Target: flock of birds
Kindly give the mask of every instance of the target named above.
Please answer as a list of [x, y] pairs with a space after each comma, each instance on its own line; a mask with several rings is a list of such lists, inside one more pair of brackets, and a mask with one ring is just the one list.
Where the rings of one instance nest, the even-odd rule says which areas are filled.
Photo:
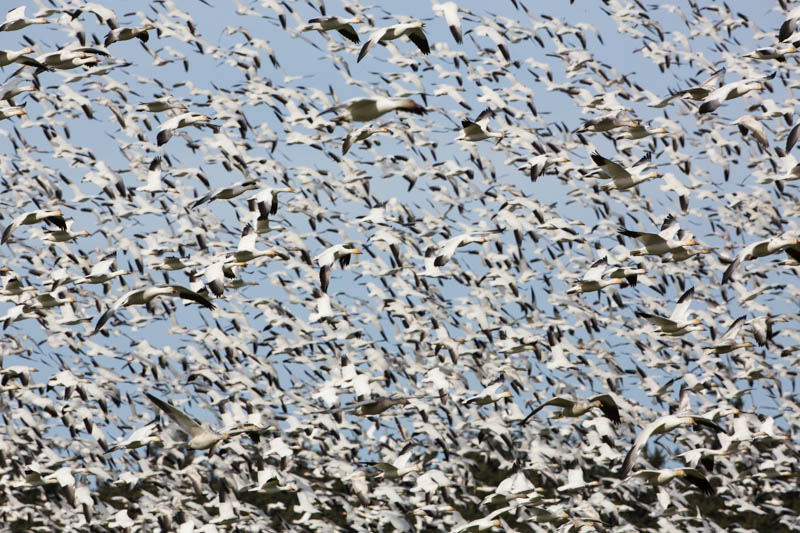
[[[318, 0], [220, 2], [159, 0], [122, 8], [81, 0], [40, 0], [11, 10], [0, 27], [2, 235], [0, 373], [0, 518], [13, 531], [93, 530], [104, 531], [637, 531], [643, 520], [659, 531], [735, 531], [742, 513], [754, 513], [779, 530], [799, 528], [796, 510], [784, 506], [798, 486], [798, 268], [800, 264], [795, 108], [800, 6], [752, 4], [774, 27], [720, 3], [697, 0], [648, 6], [633, 0], [553, 7], [521, 0], [468, 6], [458, 2], [392, 3], [401, 15], [349, 0], [333, 7]], [[702, 501], [713, 501], [714, 514], [699, 511]]]

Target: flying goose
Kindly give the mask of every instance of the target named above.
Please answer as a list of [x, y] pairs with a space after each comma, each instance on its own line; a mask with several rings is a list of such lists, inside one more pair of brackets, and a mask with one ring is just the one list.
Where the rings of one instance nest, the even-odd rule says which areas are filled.
[[250, 424], [233, 429], [222, 433], [204, 428], [200, 423], [169, 403], [158, 398], [149, 393], [144, 393], [150, 401], [151, 401], [185, 432], [191, 437], [187, 443], [188, 447], [195, 450], [203, 450], [212, 448], [218, 443], [245, 432], [259, 431], [261, 429], [254, 425]]
[[205, 297], [181, 285], [166, 285], [164, 286], [150, 286], [132, 290], [125, 294], [114, 302], [98, 319], [93, 332], [96, 333], [100, 331], [105, 323], [122, 307], [137, 305], [149, 305], [152, 300], [159, 296], [170, 296], [192, 301], [200, 304], [209, 309], [215, 309], [216, 306]]
[[424, 55], [430, 54], [430, 48], [423, 30], [424, 22], [420, 21], [414, 21], [407, 23], [402, 23], [387, 27], [376, 29], [362, 47], [358, 56], [357, 62], [360, 62], [368, 53], [373, 46], [379, 42], [383, 42], [397, 39], [403, 36], [407, 36]]
[[600, 408], [604, 416], [610, 420], [614, 424], [618, 424], [621, 420], [618, 407], [613, 397], [608, 394], [602, 394], [593, 397], [587, 400], [573, 400], [563, 397], [555, 397], [539, 405], [520, 422], [520, 425], [525, 425], [534, 415], [547, 406], [555, 406], [561, 408], [557, 416], [566, 417], [580, 417], [595, 407]]
[[360, 43], [359, 35], [353, 27], [354, 24], [359, 24], [363, 22], [361, 18], [356, 17], [350, 18], [342, 18], [334, 16], [325, 16], [308, 20], [308, 24], [299, 30], [303, 32], [314, 31], [325, 32], [335, 30], [354, 43]]
[[669, 317], [665, 317], [645, 312], [637, 312], [637, 316], [644, 318], [659, 327], [661, 332], [667, 335], [674, 336], [680, 336], [692, 331], [697, 331], [702, 330], [701, 321], [697, 319], [688, 320], [688, 311], [692, 301], [694, 292], [694, 288], [690, 288], [682, 294]]

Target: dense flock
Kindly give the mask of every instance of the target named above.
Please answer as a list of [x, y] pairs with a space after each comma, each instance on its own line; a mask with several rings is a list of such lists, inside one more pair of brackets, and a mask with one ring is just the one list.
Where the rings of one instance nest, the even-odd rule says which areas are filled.
[[0, 529], [15, 531], [641, 531], [788, 531], [798, 529], [798, 271], [800, 260], [796, 105], [800, 8], [787, 3], [694, 0], [648, 4], [634, 0], [362, 3], [285, 0], [101, 2], [36, 0], [12, 9], [0, 27], [0, 323]]

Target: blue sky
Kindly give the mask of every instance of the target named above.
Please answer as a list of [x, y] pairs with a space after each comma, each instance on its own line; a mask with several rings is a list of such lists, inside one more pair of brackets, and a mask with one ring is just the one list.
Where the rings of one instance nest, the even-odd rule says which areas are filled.
[[[434, 17], [428, 1], [392, 3], [390, 10], [427, 21], [424, 29], [434, 53], [425, 58], [406, 38], [374, 49], [357, 64], [358, 47], [333, 34], [298, 33], [299, 26], [317, 14], [307, 3], [292, 3], [285, 31], [267, 2], [230, 4], [175, 3], [194, 19], [196, 43], [169, 2], [148, 4], [141, 14], [128, 14], [130, 3], [103, 3], [117, 12], [121, 25], [138, 25], [148, 16], [166, 31], [151, 31], [146, 51], [137, 40], [114, 43], [100, 65], [107, 72], [77, 70], [40, 73], [41, 92], [18, 97], [29, 116], [1, 122], [0, 166], [6, 186], [3, 224], [60, 188], [63, 201], [51, 198], [79, 228], [102, 231], [49, 251], [28, 226], [17, 231], [18, 242], [0, 248], [0, 257], [38, 291], [46, 290], [49, 272], [62, 268], [78, 273], [72, 257], [85, 256], [89, 265], [115, 250], [119, 267], [134, 271], [106, 293], [99, 287], [66, 288], [78, 299], [77, 312], [93, 320], [51, 335], [34, 319], [12, 324], [3, 343], [19, 342], [31, 354], [5, 357], [2, 365], [23, 364], [38, 368], [37, 383], [66, 367], [89, 378], [98, 366], [117, 372], [119, 389], [140, 401], [145, 387], [187, 402], [194, 414], [208, 420], [212, 411], [201, 407], [236, 389], [239, 370], [269, 391], [275, 412], [279, 396], [293, 414], [317, 406], [334, 376], [350, 363], [375, 379], [393, 374], [394, 381], [373, 384], [373, 394], [431, 395], [437, 391], [424, 380], [435, 367], [449, 374], [454, 401], [478, 392], [501, 372], [526, 386], [513, 400], [519, 411], [558, 392], [583, 396], [607, 390], [611, 375], [620, 396], [651, 414], [664, 409], [646, 397], [651, 378], [661, 385], [690, 371], [710, 335], [707, 329], [683, 341], [652, 337], [634, 311], [668, 314], [680, 294], [694, 284], [697, 294], [692, 310], [719, 335], [740, 314], [791, 313], [787, 331], [796, 329], [795, 273], [775, 268], [764, 277], [773, 286], [749, 302], [732, 297], [736, 290], [717, 286], [725, 266], [717, 256], [731, 257], [744, 245], [778, 231], [773, 223], [765, 224], [751, 199], [768, 198], [782, 213], [784, 230], [798, 232], [790, 201], [756, 180], [776, 161], [744, 141], [732, 121], [746, 113], [766, 116], [770, 100], [794, 112], [793, 94], [782, 79], [797, 67], [793, 58], [771, 84], [772, 91], [725, 103], [712, 117], [699, 117], [694, 104], [678, 101], [660, 110], [648, 105], [727, 66], [726, 82], [771, 73], [774, 64], [741, 61], [740, 55], [772, 41], [782, 18], [756, 2], [735, 6], [740, 25], [718, 43], [720, 24], [686, 26], [674, 10], [691, 13], [687, 1], [648, 8], [665, 36], [640, 25], [635, 34], [622, 34], [600, 2], [529, 2], [527, 13], [510, 3], [460, 2], [475, 15], [464, 16], [464, 46], [456, 46], [442, 18]], [[121, 311], [124, 324], [109, 323], [108, 335], [90, 335], [96, 317], [128, 289], [165, 280], [152, 266], [157, 248], [205, 263], [234, 249], [248, 217], [245, 197], [191, 209], [189, 203], [209, 190], [194, 175], [200, 169], [214, 189], [250, 178], [265, 186], [289, 186], [297, 192], [283, 195], [276, 223], [285, 228], [260, 237], [258, 247], [284, 249], [291, 258], [242, 269], [243, 288], [228, 290], [214, 313], [179, 303], [172, 319], [152, 320], [142, 308]], [[569, 284], [605, 250], [618, 257], [635, 242], [618, 238], [617, 225], [650, 232], [670, 213], [715, 253], [674, 267], [646, 258], [647, 273], [637, 288], [623, 288], [624, 310], [611, 305], [606, 295], [565, 296]], [[394, 113], [380, 119], [389, 130], [341, 157], [341, 141], [351, 126], [309, 127], [322, 111], [347, 99], [377, 94], [407, 96], [430, 109], [425, 117]], [[161, 149], [154, 144], [158, 123], [168, 117], [137, 111], [137, 105], [167, 93], [197, 112], [207, 114], [248, 161], [247, 171], [227, 170], [222, 140], [209, 128], [184, 130], [194, 145], [178, 135]], [[592, 150], [629, 166], [650, 150], [657, 170], [692, 188], [689, 211], [681, 214], [676, 193], [664, 191], [667, 178], [643, 183], [635, 193], [594, 191]], [[580, 104], [607, 95], [648, 125], [666, 125], [675, 135], [636, 141], [573, 133], [584, 120], [602, 114]], [[353, 242], [365, 252], [346, 269], [334, 268], [330, 294], [338, 317], [335, 324], [315, 323], [317, 271], [301, 263], [300, 248], [312, 256], [339, 242]], [[546, 217], [582, 221], [577, 242], [559, 243], [535, 222], [526, 206], [513, 213], [522, 223], [523, 246], [518, 247], [504, 205], [521, 198], [537, 202]], [[469, 229], [487, 234], [489, 242], [460, 248], [444, 277], [423, 277], [425, 250]], [[49, 24], [0, 35], [0, 49], [20, 49], [30, 40], [39, 55], [73, 40], [54, 15]], [[99, 186], [121, 180], [129, 190], [143, 184], [151, 160], [164, 156], [164, 175], [178, 190], [110, 199]], [[533, 184], [517, 162], [536, 155], [535, 145], [567, 146], [568, 161]], [[488, 105], [496, 109], [488, 127], [508, 135], [498, 143], [457, 143], [461, 119], [474, 117]], [[481, 16], [505, 29], [513, 62], [506, 64], [490, 40], [472, 32]], [[545, 359], [539, 362], [531, 351], [510, 358], [502, 342], [515, 335], [537, 339]], [[388, 246], [374, 237], [385, 228], [402, 238], [403, 269], [392, 268]], [[765, 121], [772, 151], [783, 144], [790, 126], [775, 116]], [[764, 379], [745, 400], [764, 410], [774, 407]], [[763, 282], [744, 274], [776, 258], [744, 263], [736, 277], [752, 290]], [[79, 17], [90, 41], [109, 31], [89, 14]], [[662, 71], [650, 59], [665, 49], [685, 59]], [[361, 7], [377, 26], [393, 22], [381, 6]], [[218, 375], [224, 387], [187, 384], [204, 372]], [[591, 53], [592, 66], [568, 72], [564, 58], [585, 57]], [[237, 354], [253, 352], [239, 368], [219, 354], [231, 346]], [[575, 34], [553, 32], [557, 20], [584, 32], [586, 51]], [[560, 328], [564, 340], [557, 348], [547, 346], [548, 326]], [[776, 371], [791, 365], [771, 350], [764, 355]], [[534, 309], [522, 310], [504, 275]], [[472, 109], [466, 110], [442, 90], [453, 88]], [[363, 218], [382, 205], [385, 223]], [[718, 21], [722, 7], [704, 7], [709, 21]], [[328, 14], [346, 14], [339, 2], [326, 2]], [[584, 323], [597, 317], [602, 331], [587, 333]], [[587, 377], [578, 368], [589, 363], [604, 369]], [[105, 424], [109, 441], [127, 431]], [[81, 96], [90, 99], [93, 119], [79, 106]], [[264, 373], [277, 377], [283, 391], [263, 381]], [[715, 402], [717, 392], [709, 389], [698, 403]], [[175, 272], [170, 282], [188, 284], [186, 273]], [[562, 350], [574, 366], [557, 369]], [[352, 399], [352, 391], [340, 388], [339, 403]], [[204, 235], [210, 249], [198, 249], [196, 234]], [[688, 176], [676, 164], [683, 159], [692, 162]], [[122, 424], [132, 421], [123, 408], [116, 411]], [[370, 34], [366, 23], [358, 28], [363, 42]], [[237, 117], [247, 122], [244, 138], [238, 130]], [[437, 348], [448, 343], [461, 359]], [[74, 201], [76, 191], [97, 200]], [[112, 107], [128, 121], [122, 129]], [[1, 314], [16, 302], [0, 302]], [[259, 68], [247, 51], [258, 51]], [[691, 51], [683, 49], [692, 31]], [[507, 419], [518, 413], [506, 405]], [[793, 344], [790, 332], [780, 342]]]

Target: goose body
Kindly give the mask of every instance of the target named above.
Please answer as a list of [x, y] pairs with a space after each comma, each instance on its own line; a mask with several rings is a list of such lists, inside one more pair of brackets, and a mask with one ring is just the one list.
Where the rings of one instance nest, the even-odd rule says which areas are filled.
[[347, 19], [334, 16], [327, 16], [308, 20], [308, 25], [303, 27], [300, 31], [317, 31], [321, 32], [336, 31], [354, 43], [359, 43], [360, 39], [353, 25], [363, 23], [362, 19], [356, 17]]
[[94, 333], [100, 331], [104, 325], [120, 308], [135, 305], [147, 305], [155, 298], [161, 296], [171, 296], [196, 302], [209, 309], [215, 309], [216, 306], [205, 297], [189, 289], [180, 285], [167, 285], [165, 286], [151, 286], [132, 290], [127, 293], [115, 301], [98, 319], [94, 329]]
[[380, 117], [392, 111], [403, 111], [418, 114], [425, 114], [427, 110], [409, 98], [400, 98], [379, 97], [375, 98], [359, 98], [351, 100], [339, 106], [332, 108], [328, 111], [339, 109], [344, 112], [340, 115], [341, 119], [358, 122], [368, 122]]

